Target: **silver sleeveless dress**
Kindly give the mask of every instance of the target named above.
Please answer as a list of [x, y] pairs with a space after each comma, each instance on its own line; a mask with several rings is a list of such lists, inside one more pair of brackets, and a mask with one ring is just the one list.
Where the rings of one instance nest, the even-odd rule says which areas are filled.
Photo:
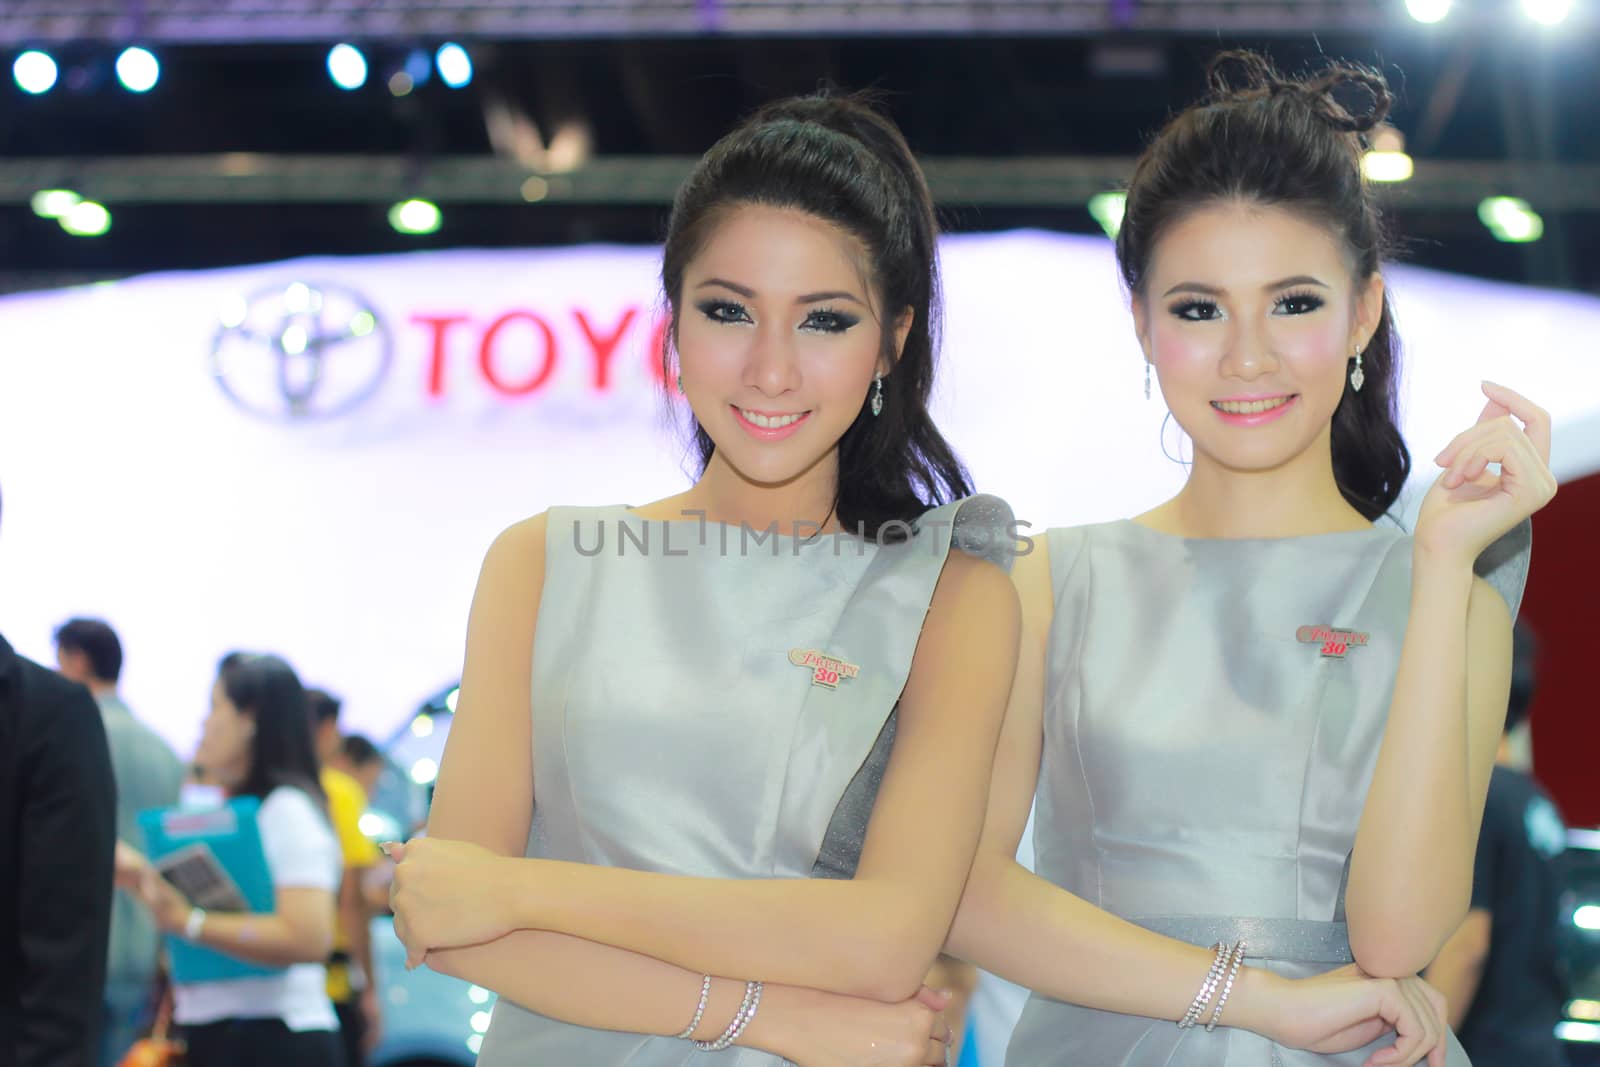
[[[1014, 546], [1011, 510], [995, 497], [975, 497], [926, 512], [905, 544], [878, 545], [847, 535], [757, 537], [737, 526], [643, 519], [622, 507], [553, 509], [549, 512], [546, 573], [538, 617], [532, 688], [536, 799], [528, 856], [693, 876], [729, 878], [852, 877], [893, 739], [895, 713], [934, 589], [952, 545], [1008, 568]], [[500, 999], [477, 1061], [484, 1067], [673, 1067], [691, 1064], [770, 1067], [782, 1058], [749, 1048], [710, 1054], [673, 1038], [587, 1029], [545, 1017]], [[837, 675], [814, 681], [819, 655]]]
[[[1249, 963], [1295, 978], [1326, 972], [1351, 961], [1342, 908], [1347, 861], [1379, 750], [1409, 611], [1412, 540], [1393, 527], [1277, 540], [1190, 540], [1125, 521], [1046, 532], [1055, 595], [1034, 838], [1037, 873], [1101, 908], [1159, 932], [1200, 945], [1244, 939]], [[1008, 1046], [1008, 1067], [1357, 1067], [1393, 1036], [1356, 1052], [1324, 1056], [1280, 1047], [1254, 1033], [1226, 1028], [1179, 1030], [1173, 1022], [1081, 1008], [1033, 994]], [[1530, 528], [1525, 524], [1491, 547], [1477, 567], [1517, 609], [1526, 574]], [[1448, 1064], [1469, 1067], [1467, 1058], [1452, 1036]]]

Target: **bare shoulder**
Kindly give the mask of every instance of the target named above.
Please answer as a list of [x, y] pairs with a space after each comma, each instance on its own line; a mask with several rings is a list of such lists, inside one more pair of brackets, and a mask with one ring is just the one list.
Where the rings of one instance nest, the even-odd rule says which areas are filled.
[[490, 572], [508, 577], [518, 574], [542, 574], [548, 533], [549, 512], [545, 511], [519, 521], [504, 529], [492, 542], [486, 554], [483, 569], [486, 577]]
[[953, 549], [949, 554], [932, 598], [929, 622], [949, 620], [955, 626], [969, 625], [980, 619], [1001, 623], [1004, 627], [1013, 629], [1018, 625], [1020, 614], [1018, 592], [1010, 576], [994, 562]]

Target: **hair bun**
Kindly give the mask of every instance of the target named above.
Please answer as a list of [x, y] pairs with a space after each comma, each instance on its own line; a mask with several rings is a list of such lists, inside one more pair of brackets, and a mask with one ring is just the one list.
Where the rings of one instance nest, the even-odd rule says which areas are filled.
[[1206, 79], [1214, 98], [1223, 99], [1264, 91], [1276, 93], [1292, 86], [1280, 78], [1270, 60], [1261, 54], [1247, 50], [1231, 50], [1219, 53], [1212, 58], [1206, 67]]
[[[1207, 66], [1206, 77], [1213, 103], [1244, 98], [1294, 95], [1310, 105], [1317, 114], [1332, 127], [1343, 132], [1364, 133], [1373, 129], [1386, 118], [1393, 104], [1393, 96], [1383, 75], [1374, 69], [1336, 61], [1314, 78], [1284, 78], [1267, 57], [1249, 50], [1232, 50], [1216, 54]], [[1366, 106], [1360, 106], [1352, 97], [1366, 95]], [[1355, 94], [1349, 92], [1354, 87], [1364, 92]]]
[[[1306, 88], [1320, 98], [1322, 105], [1320, 112], [1334, 127], [1350, 132], [1366, 133], [1381, 123], [1391, 111], [1394, 98], [1383, 75], [1374, 69], [1340, 63], [1332, 66]], [[1353, 106], [1352, 96], [1367, 96], [1366, 107]], [[1361, 90], [1354, 94], [1347, 92], [1353, 88]], [[1340, 95], [1352, 103], [1341, 102]]]

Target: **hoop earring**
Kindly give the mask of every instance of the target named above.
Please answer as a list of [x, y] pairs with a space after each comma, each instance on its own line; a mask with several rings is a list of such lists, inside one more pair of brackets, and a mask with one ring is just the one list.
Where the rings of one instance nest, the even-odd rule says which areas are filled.
[[871, 414], [876, 417], [880, 415], [884, 404], [882, 380], [881, 374], [874, 377], [874, 391], [870, 403], [870, 408]]
[[1363, 366], [1363, 355], [1361, 347], [1357, 347], [1354, 351], [1354, 366], [1351, 371], [1349, 380], [1353, 391], [1359, 393], [1364, 385], [1365, 377]]
[[1180, 456], [1174, 456], [1167, 448], [1165, 439], [1168, 422], [1174, 418], [1169, 410], [1162, 422], [1160, 433], [1160, 442], [1163, 455], [1172, 462], [1187, 467], [1192, 466], [1192, 461], [1181, 458], [1181, 450], [1182, 432], [1180, 426]]
[[1152, 395], [1151, 372], [1151, 365], [1147, 360], [1145, 363], [1144, 386], [1144, 396], [1147, 401], [1151, 399]]

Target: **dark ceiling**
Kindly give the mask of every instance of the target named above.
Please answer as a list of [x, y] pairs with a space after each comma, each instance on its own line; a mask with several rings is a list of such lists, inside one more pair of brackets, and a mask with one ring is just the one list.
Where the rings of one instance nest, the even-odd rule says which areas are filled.
[[[826, 85], [878, 89], [915, 149], [926, 158], [965, 157], [997, 169], [1018, 158], [1130, 158], [1164, 117], [1200, 92], [1204, 60], [1220, 47], [1259, 46], [1291, 70], [1333, 55], [1379, 66], [1397, 90], [1394, 121], [1416, 159], [1570, 165], [1572, 174], [1600, 174], [1600, 42], [1595, 33], [1445, 32], [1405, 23], [1379, 33], [1248, 38], [1211, 36], [850, 38], [700, 37], [479, 42], [471, 46], [477, 74], [471, 87], [453, 92], [434, 79], [401, 99], [384, 87], [389, 74], [421, 40], [368, 46], [373, 75], [361, 91], [337, 91], [324, 69], [327, 43], [170, 45], [160, 49], [162, 80], [149, 95], [131, 96], [110, 77], [111, 45], [77, 44], [53, 49], [68, 79], [81, 85], [29, 98], [7, 80], [0, 87], [0, 168], [46, 159], [250, 153], [400, 156], [424, 171], [430, 158], [491, 155], [484, 104], [504, 100], [547, 132], [574, 120], [589, 127], [595, 158], [696, 156], [743, 114], [765, 100]], [[73, 238], [33, 213], [16, 188], [0, 201], [0, 270], [12, 288], [43, 281], [257, 261], [307, 254], [388, 252], [422, 247], [527, 245], [595, 241], [650, 242], [660, 234], [666, 203], [578, 203], [553, 197], [541, 203], [444, 203], [444, 227], [427, 237], [402, 236], [389, 228], [386, 203], [315, 201], [110, 203], [114, 227], [100, 239]], [[1391, 215], [1412, 263], [1492, 277], [1600, 291], [1600, 189], [1575, 191], [1572, 210], [1544, 210], [1545, 238], [1529, 245], [1499, 244], [1467, 206], [1413, 203], [1399, 186]], [[1056, 203], [946, 200], [945, 223], [956, 231], [1028, 227], [1097, 232], [1081, 198], [1064, 195]]]

